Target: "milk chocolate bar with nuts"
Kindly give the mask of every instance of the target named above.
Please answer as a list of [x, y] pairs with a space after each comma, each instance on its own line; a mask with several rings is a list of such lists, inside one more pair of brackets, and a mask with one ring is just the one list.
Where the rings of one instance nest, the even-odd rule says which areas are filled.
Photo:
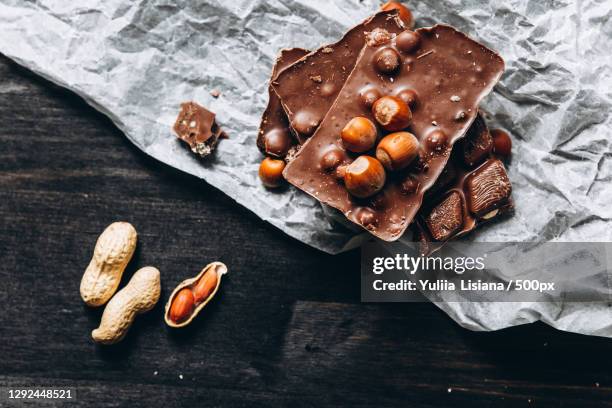
[[[503, 72], [504, 62], [496, 53], [449, 26], [439, 25], [433, 27], [403, 32], [398, 35], [379, 28], [368, 34], [366, 43], [353, 70], [337, 98], [314, 134], [287, 165], [283, 173], [289, 182], [322, 202], [339, 210], [349, 219], [383, 240], [393, 241], [401, 237], [421, 206], [424, 194], [435, 182], [445, 166], [455, 142], [462, 137], [475, 119], [480, 101], [489, 93]], [[348, 149], [344, 139], [345, 133], [357, 141], [371, 140], [379, 145], [365, 145], [365, 150]], [[377, 150], [384, 150], [380, 156]]]
[[404, 29], [403, 22], [399, 19], [397, 10], [379, 12], [351, 29], [336, 43], [323, 46], [302, 58], [281, 72], [272, 83], [274, 89], [280, 98], [291, 125], [301, 144], [313, 134], [336, 99], [341, 89], [356, 63], [364, 44], [367, 33], [377, 29], [383, 29], [391, 33], [399, 33]]
[[428, 255], [442, 248], [445, 243], [452, 239], [462, 237], [480, 226], [513, 210], [513, 203], [511, 197], [512, 187], [503, 163], [493, 152], [493, 140], [482, 116], [478, 116], [465, 137], [455, 148], [450, 159], [441, 176], [430, 191], [412, 226], [420, 251], [424, 255]]

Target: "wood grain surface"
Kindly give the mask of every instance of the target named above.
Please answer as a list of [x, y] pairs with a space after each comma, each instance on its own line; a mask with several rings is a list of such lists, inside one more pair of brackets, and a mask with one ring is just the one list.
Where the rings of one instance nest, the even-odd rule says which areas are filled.
[[[72, 93], [59, 88], [0, 57], [0, 295], [3, 310], [0, 316], [0, 387], [46, 386], [71, 387], [77, 390], [76, 403], [34, 403], [27, 406], [148, 407], [215, 406], [370, 407], [612, 407], [612, 340], [561, 333], [539, 323], [491, 333], [475, 333], [462, 329], [432, 304], [360, 304], [359, 252], [331, 257], [292, 240], [202, 181], [169, 168], [140, 152], [105, 118]], [[139, 230], [138, 250], [123, 279], [125, 283], [137, 268], [152, 264], [162, 270], [162, 301], [153, 311], [138, 318], [124, 342], [114, 347], [95, 346], [89, 335], [98, 323], [102, 310], [86, 308], [79, 296], [79, 283], [98, 235], [113, 220], [129, 220]], [[230, 270], [217, 297], [188, 329], [172, 331], [163, 324], [162, 305], [175, 285], [214, 259], [225, 262]], [[0, 406], [13, 406], [4, 398]]]

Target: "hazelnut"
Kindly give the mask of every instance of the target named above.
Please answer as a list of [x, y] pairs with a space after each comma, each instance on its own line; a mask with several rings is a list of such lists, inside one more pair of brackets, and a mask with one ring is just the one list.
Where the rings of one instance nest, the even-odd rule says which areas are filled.
[[376, 101], [372, 107], [372, 111], [373, 115], [377, 121], [385, 130], [393, 132], [402, 130], [408, 127], [412, 119], [412, 113], [406, 102], [399, 98], [394, 96], [384, 96]]
[[357, 217], [357, 221], [368, 230], [374, 230], [378, 222], [375, 212], [369, 208], [363, 208], [358, 211]]
[[511, 155], [512, 145], [512, 141], [509, 135], [504, 131], [500, 129], [495, 129], [490, 132], [493, 139], [493, 148], [495, 153], [501, 157], [506, 158]]
[[360, 96], [361, 100], [365, 107], [369, 109], [371, 109], [374, 103], [382, 96], [381, 94], [377, 89], [373, 88], [367, 88], [369, 89], [365, 89], [360, 92]]
[[363, 117], [355, 117], [349, 121], [341, 131], [341, 136], [344, 146], [350, 151], [359, 153], [371, 149], [375, 144], [377, 136], [377, 129], [375, 124], [367, 118]]
[[396, 47], [402, 52], [406, 53], [410, 53], [416, 50], [420, 43], [420, 38], [418, 34], [414, 31], [406, 30], [399, 34], [396, 38]]
[[298, 111], [295, 115], [291, 123], [291, 125], [296, 132], [305, 137], [311, 136], [319, 125], [320, 119], [314, 114], [310, 112], [306, 111]]
[[378, 72], [386, 74], [390, 74], [394, 72], [400, 67], [401, 61], [399, 54], [394, 49], [389, 47], [385, 47], [377, 52], [374, 57], [374, 63], [376, 68]]
[[444, 131], [440, 130], [441, 129], [436, 129], [429, 134], [426, 139], [426, 145], [430, 151], [441, 152], [446, 145], [447, 141], [447, 137]]
[[262, 182], [265, 186], [270, 188], [274, 188], [278, 187], [282, 185], [284, 179], [282, 173], [285, 167], [285, 163], [283, 160], [279, 160], [270, 158], [265, 158], [261, 163], [259, 170], [259, 176]]
[[412, 13], [409, 9], [400, 3], [396, 1], [389, 1], [381, 6], [381, 10], [386, 11], [396, 9], [399, 13], [399, 18], [403, 21], [407, 28], [412, 28], [414, 25], [414, 21]]
[[369, 156], [360, 156], [346, 168], [346, 172], [344, 178], [345, 185], [348, 191], [353, 195], [360, 198], [370, 197], [380, 191], [384, 186], [386, 180], [386, 176], [384, 168], [378, 160]]
[[267, 132], [263, 137], [263, 141], [266, 154], [272, 156], [278, 157], [280, 158], [285, 157], [292, 143], [291, 138], [286, 129], [274, 128]]
[[401, 89], [396, 95], [398, 98], [402, 100], [412, 109], [416, 106], [418, 97], [416, 92], [414, 90], [410, 89]]
[[376, 156], [386, 169], [392, 171], [402, 169], [408, 166], [418, 155], [419, 143], [416, 137], [412, 134], [408, 132], [396, 132], [388, 135], [383, 138], [378, 145], [376, 151]]
[[400, 187], [400, 191], [404, 194], [408, 194], [406, 195], [412, 194], [416, 192], [419, 186], [419, 182], [410, 176], [408, 176], [401, 182]]
[[343, 162], [344, 156], [342, 152], [338, 149], [330, 150], [323, 155], [321, 159], [321, 166], [324, 171], [329, 172], [334, 170]]

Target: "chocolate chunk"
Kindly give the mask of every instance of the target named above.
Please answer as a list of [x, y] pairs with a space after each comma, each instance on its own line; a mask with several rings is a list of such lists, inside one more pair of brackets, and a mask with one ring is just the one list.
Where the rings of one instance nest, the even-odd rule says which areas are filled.
[[510, 181], [506, 173], [503, 163], [498, 160], [492, 160], [487, 162], [479, 168], [468, 178], [466, 183], [468, 196], [469, 208], [472, 213], [479, 217], [485, 217], [494, 210], [502, 203], [506, 202], [510, 195], [512, 190]]
[[[436, 185], [446, 178], [444, 185], [431, 190], [424, 205], [419, 211], [412, 228], [416, 236], [422, 254], [428, 255], [440, 249], [448, 240], [463, 236], [474, 230], [484, 223], [508, 213], [514, 208], [510, 197], [511, 191], [511, 186], [503, 164], [495, 157], [490, 149], [486, 150], [486, 156], [479, 159], [485, 163], [478, 162], [466, 168], [465, 151], [465, 145], [477, 145], [483, 134], [490, 134], [482, 117], [479, 115], [468, 131], [463, 145], [459, 144], [454, 148], [452, 155]], [[462, 205], [461, 227], [448, 234], [441, 233], [442, 230], [449, 231], [454, 224], [450, 222], [446, 222], [443, 228], [433, 221], [432, 214], [439, 214], [442, 208], [449, 208], [448, 198], [454, 195], [460, 197]]]
[[[265, 110], [262, 119], [258, 132], [257, 145], [261, 152], [269, 156], [280, 158], [285, 158], [290, 148], [295, 142], [290, 130], [289, 123], [278, 96], [270, 84], [268, 91], [269, 97], [268, 105]], [[273, 82], [279, 73], [293, 63], [306, 55], [309, 51], [298, 48], [293, 48], [289, 49], [282, 49], [272, 69], [271, 82]]]
[[[337, 98], [314, 134], [302, 147], [295, 159], [288, 164], [283, 174], [290, 183], [326, 204], [338, 209], [350, 220], [365, 227], [358, 215], [364, 204], [352, 196], [334, 174], [322, 170], [320, 164], [322, 155], [332, 146], [344, 151], [350, 161], [356, 159], [357, 155], [346, 151], [340, 138], [340, 132], [352, 118], [360, 116], [376, 121], [372, 111], [364, 101], [363, 95], [373, 89], [384, 95], [396, 95], [409, 89], [420, 97], [412, 110], [408, 130], [416, 136], [421, 146], [422, 154], [407, 168], [389, 173], [383, 192], [389, 204], [380, 209], [373, 209], [377, 223], [366, 227], [371, 233], [384, 240], [392, 241], [399, 238], [413, 219], [421, 205], [424, 193], [433, 185], [445, 166], [454, 143], [464, 135], [475, 118], [479, 103], [492, 88], [503, 72], [504, 62], [498, 55], [449, 26], [438, 26], [417, 30], [418, 46], [410, 54], [398, 49], [393, 33], [385, 36], [379, 29], [370, 34], [371, 44], [364, 47], [358, 60]], [[391, 74], [382, 74], [378, 69], [375, 57], [384, 47], [394, 49], [402, 59], [402, 67]], [[295, 111], [313, 109], [308, 92], [300, 94], [300, 103], [292, 107]], [[407, 177], [414, 179], [416, 190], [410, 194], [403, 184]], [[457, 108], [466, 112], [466, 118], [460, 122], [453, 119]], [[460, 96], [460, 101], [453, 102], [449, 99], [454, 95]], [[326, 57], [332, 60], [342, 53], [335, 53]], [[277, 91], [283, 93], [283, 87], [274, 86]], [[379, 138], [388, 133], [380, 130]], [[318, 69], [315, 63], [310, 69]], [[293, 66], [282, 73], [292, 71]], [[365, 155], [374, 155], [369, 150]], [[285, 96], [280, 97], [286, 103]]]
[[434, 239], [441, 241], [447, 239], [459, 230], [463, 225], [463, 200], [461, 195], [457, 191], [453, 192], [430, 212], [430, 213], [425, 219], [427, 225]]
[[187, 143], [193, 152], [203, 157], [207, 156], [213, 151], [217, 144], [219, 138], [223, 136], [224, 134], [215, 121], [215, 114], [194, 102], [186, 102], [181, 104], [181, 110], [175, 123], [173, 128], [178, 137], [182, 140]]
[[403, 29], [403, 24], [399, 19], [397, 10], [380, 12], [348, 31], [341, 40], [334, 44], [324, 46], [309, 54], [280, 73], [273, 84], [274, 89], [280, 97], [290, 122], [294, 127], [300, 142], [312, 135], [335, 100], [347, 78], [353, 69], [364, 43], [366, 33], [378, 28], [382, 28], [389, 33], [400, 33]]
[[466, 165], [471, 167], [483, 162], [485, 158], [489, 156], [493, 147], [493, 140], [489, 131], [481, 116], [479, 115], [470, 128], [463, 142], [463, 154]]

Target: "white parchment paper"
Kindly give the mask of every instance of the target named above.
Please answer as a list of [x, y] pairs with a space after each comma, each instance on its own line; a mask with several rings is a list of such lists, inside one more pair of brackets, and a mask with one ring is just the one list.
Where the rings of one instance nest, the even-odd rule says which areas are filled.
[[[0, 0], [0, 52], [31, 70], [81, 95], [86, 101], [110, 117], [134, 144], [156, 159], [201, 178], [292, 237], [333, 254], [360, 243], [360, 233], [335, 223], [314, 200], [291, 187], [281, 192], [265, 191], [256, 175], [261, 156], [255, 145], [256, 130], [267, 99], [267, 80], [277, 51], [284, 47], [313, 48], [336, 40], [349, 28], [374, 12], [380, 3], [375, 0], [242, 0], [226, 1], [156, 0], [141, 2], [110, 0], [83, 0], [75, 3], [61, 0]], [[417, 0], [410, 2], [420, 27], [440, 22], [453, 25], [501, 53], [508, 67], [499, 85], [482, 106], [492, 117], [492, 126], [502, 126], [514, 136], [514, 158], [509, 168], [517, 209], [514, 217], [479, 231], [471, 239], [485, 241], [561, 240], [566, 241], [612, 241], [612, 187], [611, 109], [612, 103], [612, 7], [608, 0], [508, 0], [495, 2], [472, 0]], [[536, 303], [522, 304], [478, 304], [435, 302], [463, 326], [476, 330], [490, 330], [540, 320], [564, 330], [612, 337], [612, 312], [605, 306]], [[221, 142], [215, 156], [203, 163], [182, 146], [170, 131], [181, 101], [195, 100], [217, 113], [218, 121], [231, 137]], [[222, 92], [217, 100], [209, 94], [214, 88]]]

